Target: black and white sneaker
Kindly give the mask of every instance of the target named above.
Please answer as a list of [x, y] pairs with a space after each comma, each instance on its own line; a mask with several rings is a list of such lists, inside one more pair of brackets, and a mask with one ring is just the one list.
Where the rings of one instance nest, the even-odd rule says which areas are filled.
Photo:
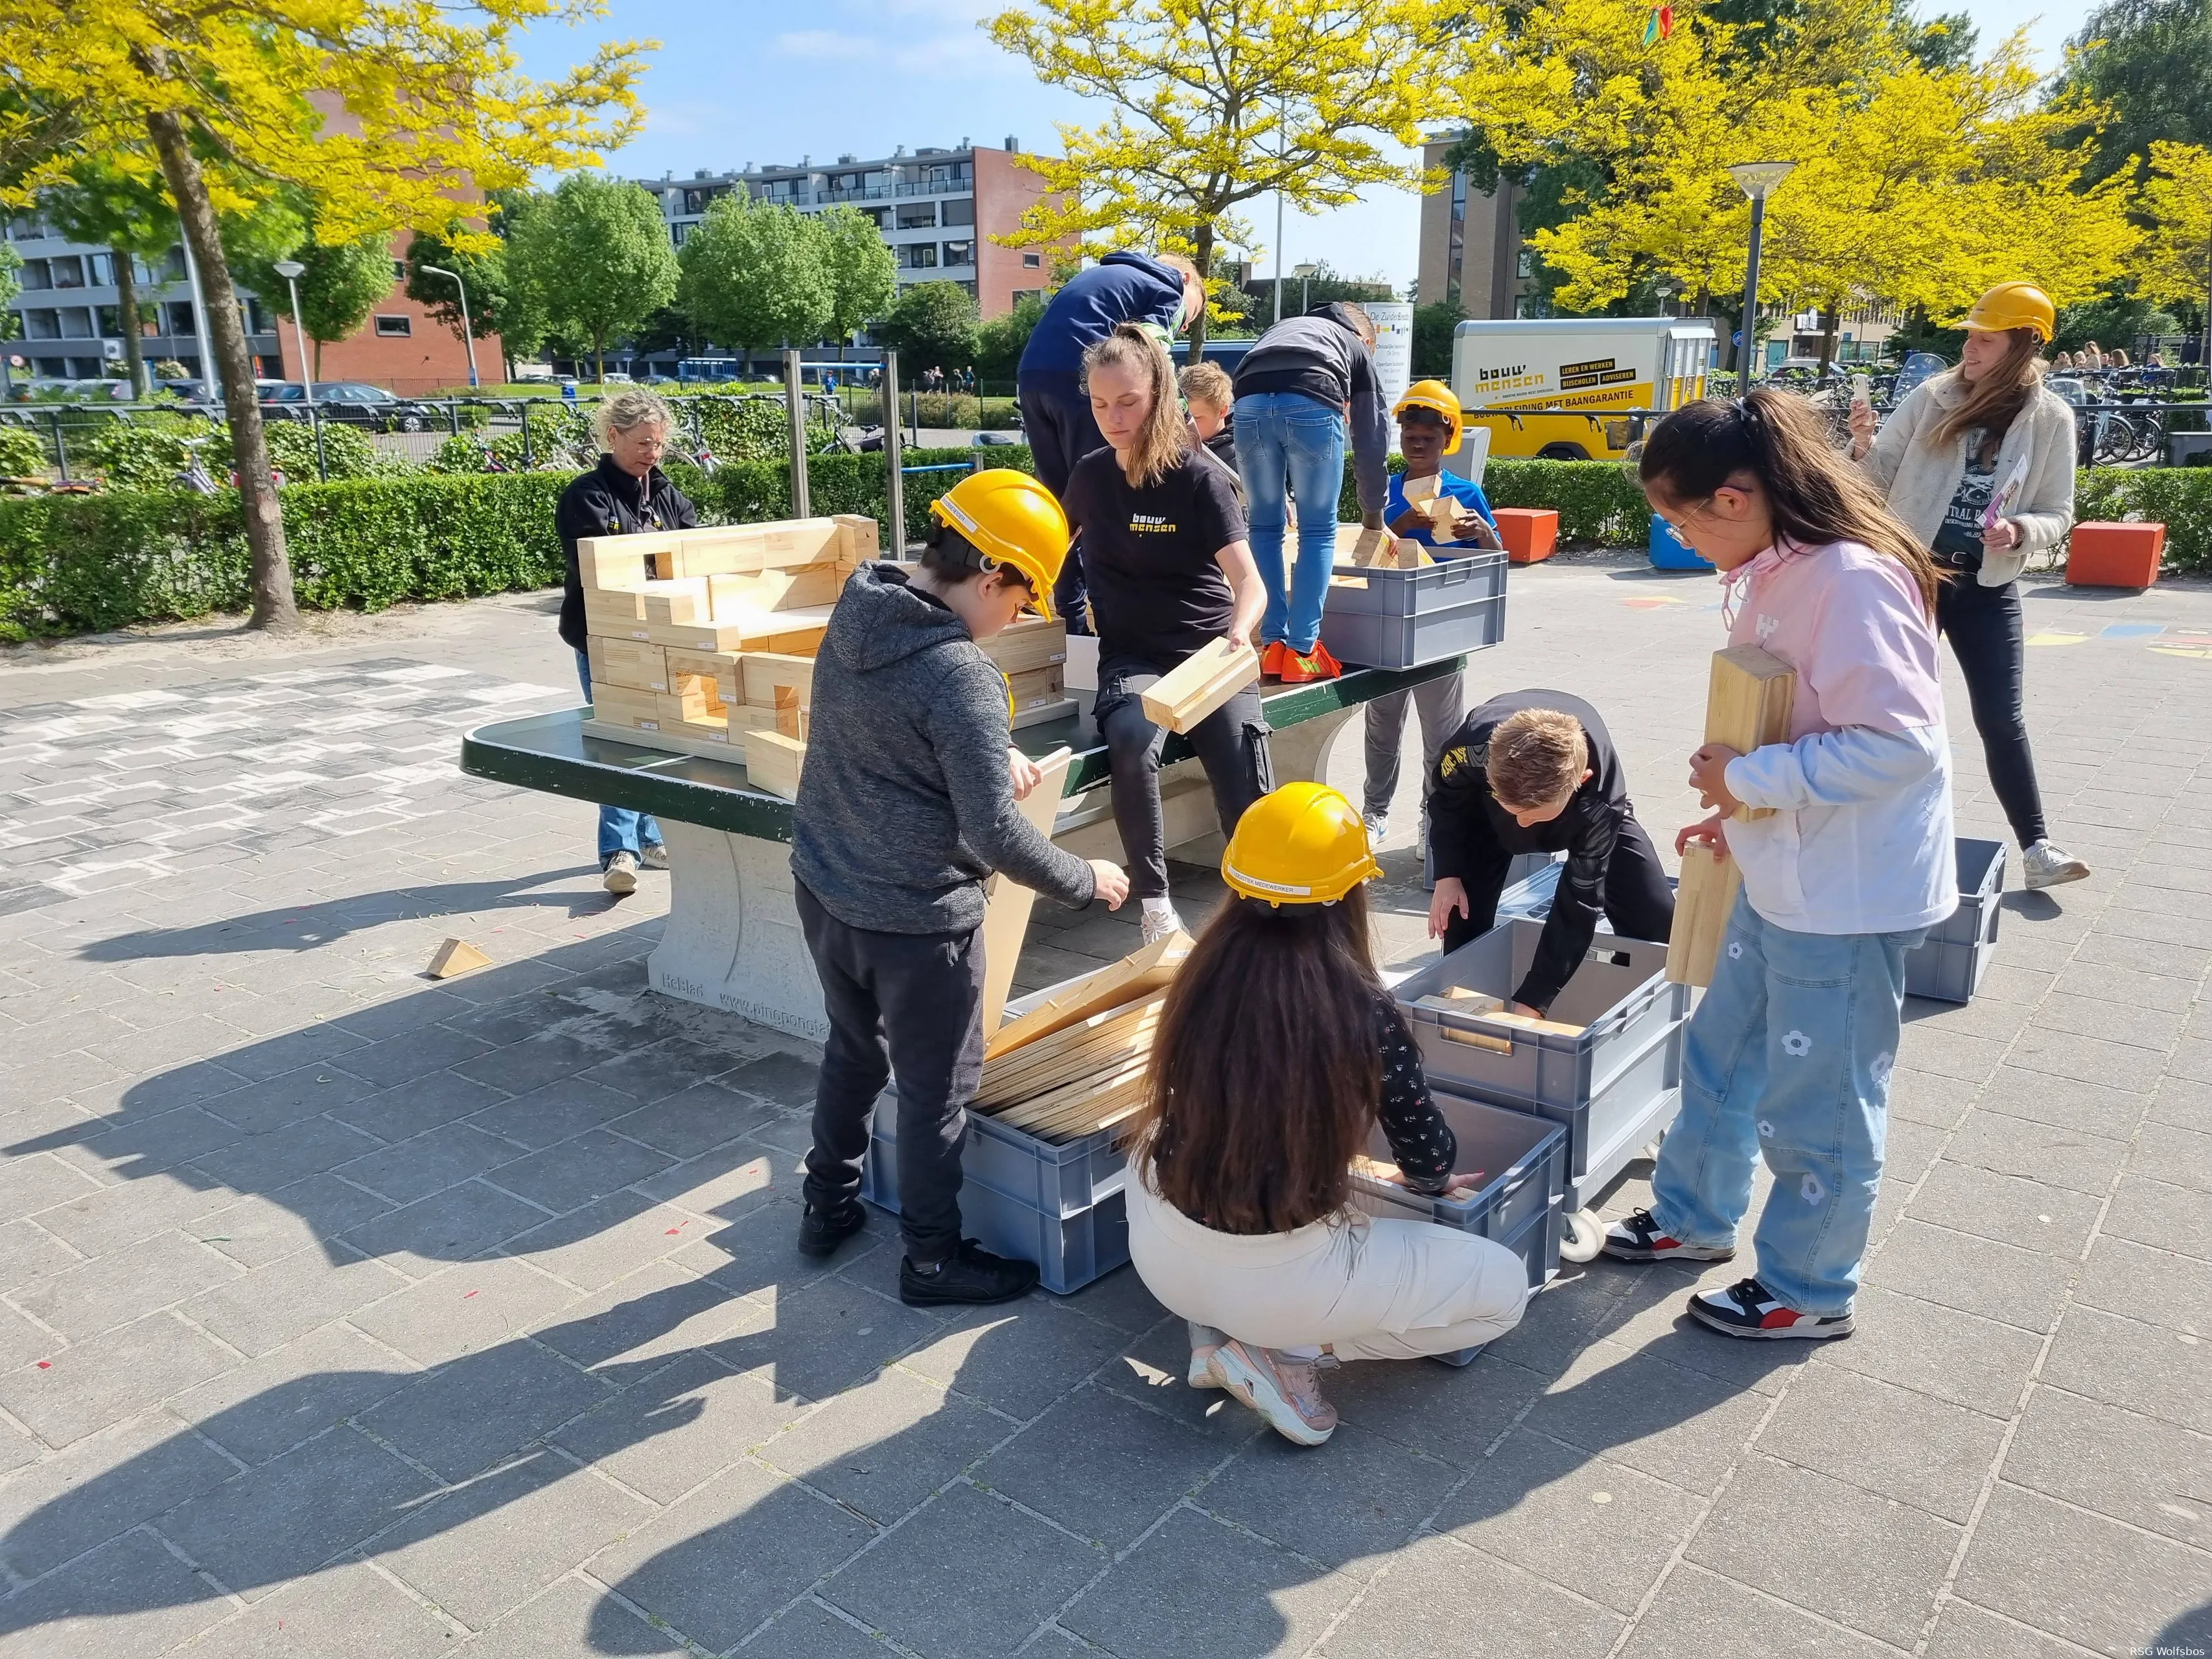
[[1602, 1247], [1603, 1255], [1617, 1260], [1636, 1262], [1680, 1260], [1704, 1261], [1727, 1261], [1735, 1258], [1734, 1246], [1705, 1246], [1683, 1243], [1665, 1232], [1648, 1209], [1639, 1209], [1607, 1226]]
[[1850, 1312], [1826, 1316], [1803, 1314], [1778, 1302], [1755, 1278], [1748, 1278], [1725, 1289], [1700, 1291], [1689, 1297], [1687, 1310], [1692, 1319], [1727, 1335], [1750, 1340], [1803, 1339], [1819, 1340], [1848, 1337], [1855, 1328]]

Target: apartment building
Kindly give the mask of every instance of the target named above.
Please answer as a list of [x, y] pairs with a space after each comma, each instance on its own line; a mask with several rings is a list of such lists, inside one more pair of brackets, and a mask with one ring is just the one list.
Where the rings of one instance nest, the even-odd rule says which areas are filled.
[[[1423, 303], [1443, 300], [1455, 286], [1467, 316], [1480, 319], [1504, 319], [1525, 314], [1534, 289], [1533, 252], [1522, 241], [1516, 210], [1524, 191], [1505, 179], [1493, 194], [1474, 191], [1465, 172], [1453, 171], [1445, 187], [1422, 198], [1417, 295]], [[1440, 169], [1459, 134], [1447, 134], [1424, 144], [1423, 167]]]
[[975, 297], [984, 319], [1003, 315], [1024, 295], [1047, 287], [1051, 268], [1050, 249], [1006, 249], [990, 239], [1014, 232], [1028, 208], [1045, 193], [1039, 176], [1017, 165], [1019, 141], [1010, 135], [1002, 148], [978, 147], [964, 137], [957, 148], [898, 148], [889, 156], [866, 161], [848, 153], [819, 164], [805, 155], [796, 164], [754, 167], [721, 174], [703, 169], [680, 181], [672, 175], [635, 181], [659, 198], [672, 240], [679, 248], [716, 198], [742, 187], [758, 200], [787, 204], [808, 214], [848, 204], [872, 217], [894, 254], [901, 288], [933, 280], [957, 282]]

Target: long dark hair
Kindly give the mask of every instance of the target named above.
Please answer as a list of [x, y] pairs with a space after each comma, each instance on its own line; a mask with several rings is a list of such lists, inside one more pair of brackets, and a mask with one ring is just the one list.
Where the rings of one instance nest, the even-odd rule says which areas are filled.
[[1334, 905], [1270, 905], [1235, 896], [1224, 901], [1203, 930], [1170, 989], [1152, 1053], [1146, 1103], [1131, 1133], [1131, 1159], [1171, 1206], [1215, 1231], [1243, 1235], [1285, 1232], [1344, 1211], [1350, 1196], [1349, 1162], [1364, 1149], [1379, 1111], [1382, 1078], [1376, 1018], [1383, 992], [1373, 965], [1365, 890], [1357, 887]]
[[1692, 403], [1662, 418], [1644, 442], [1637, 466], [1639, 482], [1680, 503], [1703, 502], [1740, 474], [1749, 473], [1766, 493], [1777, 540], [1809, 550], [1843, 541], [1859, 543], [1897, 559], [1911, 574], [1929, 616], [1934, 613], [1942, 574], [1912, 532], [1892, 514], [1874, 485], [1832, 446], [1825, 425], [1802, 398], [1764, 386], [1739, 399], [1706, 398]]

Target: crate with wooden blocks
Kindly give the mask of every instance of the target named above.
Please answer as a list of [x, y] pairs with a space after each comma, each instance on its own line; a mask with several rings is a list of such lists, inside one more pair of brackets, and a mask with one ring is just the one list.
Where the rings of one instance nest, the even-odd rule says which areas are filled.
[[[963, 1226], [989, 1249], [1038, 1263], [1044, 1288], [1062, 1294], [1079, 1289], [1128, 1260], [1121, 1134], [1143, 1103], [1150, 1052], [1170, 982], [1191, 948], [1188, 937], [1176, 933], [1112, 965], [1034, 994], [1007, 1007], [1005, 1023], [987, 1027], [984, 1066], [963, 1148]], [[861, 1195], [895, 1213], [898, 1209], [896, 1085], [878, 1099]]]

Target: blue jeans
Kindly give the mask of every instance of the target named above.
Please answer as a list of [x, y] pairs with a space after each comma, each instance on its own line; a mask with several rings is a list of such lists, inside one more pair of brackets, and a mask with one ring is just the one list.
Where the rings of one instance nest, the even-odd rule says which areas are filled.
[[[1311, 651], [1318, 637], [1323, 605], [1335, 555], [1337, 520], [1347, 440], [1346, 417], [1341, 410], [1299, 393], [1275, 392], [1240, 396], [1233, 407], [1238, 464], [1249, 496], [1248, 528], [1255, 561], [1269, 597], [1261, 629], [1263, 642], [1284, 641], [1299, 655]], [[1294, 574], [1286, 585], [1284, 558], [1285, 482], [1298, 504], [1298, 550]]]
[[[599, 860], [603, 871], [615, 853], [623, 850], [638, 855], [644, 846], [660, 844], [663, 836], [655, 819], [628, 808], [602, 805], [599, 809], [598, 839]], [[592, 696], [592, 686], [588, 656], [584, 651], [576, 652], [579, 680], [586, 701]]]
[[1775, 1180], [1756, 1231], [1757, 1278], [1778, 1300], [1801, 1313], [1826, 1317], [1847, 1311], [1853, 1302], [1883, 1164], [1888, 1088], [1900, 1030], [1905, 955], [1925, 938], [1925, 930], [1882, 934], [1824, 935], [1790, 932], [1767, 922], [1739, 896], [1711, 986], [1688, 1025], [1680, 1115], [1665, 1137], [1653, 1181], [1652, 1212], [1662, 1231], [1688, 1243], [1731, 1245], [1751, 1200], [1753, 1153], [1763, 1156]]

